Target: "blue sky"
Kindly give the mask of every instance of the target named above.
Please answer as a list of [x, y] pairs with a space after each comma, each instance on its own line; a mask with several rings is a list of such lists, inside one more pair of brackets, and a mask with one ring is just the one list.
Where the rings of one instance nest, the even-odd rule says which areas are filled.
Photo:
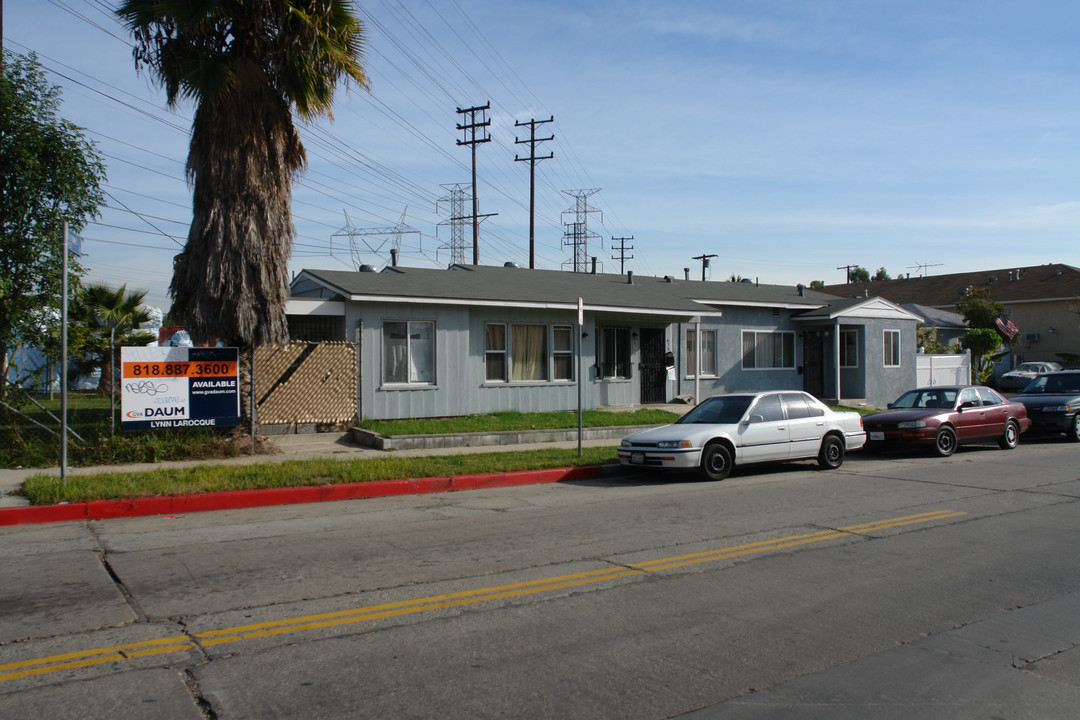
[[[492, 141], [478, 147], [480, 213], [498, 213], [480, 226], [480, 262], [528, 264], [528, 174], [520, 122], [555, 118], [537, 133], [556, 137], [537, 148], [556, 157], [537, 163], [537, 267], [556, 270], [572, 259], [563, 242], [575, 199], [564, 191], [590, 190], [590, 249], [608, 273], [620, 270], [611, 238], [633, 237], [626, 267], [639, 274], [701, 277], [700, 254], [714, 254], [707, 277], [720, 282], [734, 274], [770, 283], [842, 282], [848, 263], [897, 274], [937, 274], [1058, 262], [1080, 265], [1075, 236], [1080, 223], [1080, 5], [1071, 2], [667, 1], [376, 0], [360, 4], [367, 26], [371, 93], [355, 88], [339, 92], [332, 120], [300, 128], [309, 153], [308, 173], [295, 189], [296, 249], [289, 267], [346, 269], [358, 261], [380, 266], [389, 260], [390, 235], [358, 238], [355, 258], [341, 230], [347, 213], [354, 229], [392, 227], [402, 215], [418, 233], [401, 236], [402, 265], [444, 266], [449, 259], [448, 184], [469, 185], [470, 169], [455, 109], [491, 103]], [[63, 93], [63, 114], [84, 128], [107, 158], [109, 208], [84, 233], [91, 279], [146, 289], [150, 301], [166, 308], [172, 258], [185, 240], [191, 200], [183, 177], [192, 107], [169, 111], [147, 74], [136, 75], [126, 31], [109, 16], [107, 0], [8, 0], [4, 6], [4, 48], [36, 51]]]

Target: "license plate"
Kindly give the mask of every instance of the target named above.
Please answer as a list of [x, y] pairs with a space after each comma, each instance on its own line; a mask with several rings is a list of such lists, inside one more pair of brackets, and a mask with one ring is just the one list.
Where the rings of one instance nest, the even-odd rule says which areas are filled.
[[631, 464], [644, 464], [645, 460], [644, 454], [640, 452], [634, 452], [630, 454], [630, 460]]
[[870, 432], [870, 440], [884, 440], [884, 432]]

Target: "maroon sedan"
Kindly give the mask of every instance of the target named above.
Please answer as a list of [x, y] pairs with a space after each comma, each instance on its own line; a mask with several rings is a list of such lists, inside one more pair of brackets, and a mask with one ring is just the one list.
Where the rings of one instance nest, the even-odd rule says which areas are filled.
[[1031, 426], [1024, 404], [1005, 399], [994, 390], [983, 386], [938, 386], [911, 390], [889, 405], [888, 410], [866, 416], [864, 422], [867, 438], [866, 447], [872, 450], [915, 446], [932, 447], [940, 457], [952, 455], [959, 444], [996, 441], [1002, 449], [1012, 449], [1018, 444], [1020, 435]]

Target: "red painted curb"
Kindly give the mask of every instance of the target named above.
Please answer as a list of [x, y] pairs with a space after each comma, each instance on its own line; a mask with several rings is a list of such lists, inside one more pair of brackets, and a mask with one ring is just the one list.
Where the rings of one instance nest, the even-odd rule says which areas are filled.
[[601, 465], [499, 473], [350, 483], [332, 485], [228, 491], [180, 496], [105, 500], [44, 506], [0, 508], [0, 526], [185, 513], [367, 498], [491, 488], [598, 478], [604, 474]]

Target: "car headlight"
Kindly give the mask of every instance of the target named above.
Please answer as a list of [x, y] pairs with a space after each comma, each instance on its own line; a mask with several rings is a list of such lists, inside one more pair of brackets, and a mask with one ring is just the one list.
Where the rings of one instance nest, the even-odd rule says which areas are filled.
[[1045, 406], [1043, 409], [1044, 412], [1070, 412], [1070, 405], [1060, 405], [1058, 406]]
[[683, 448], [691, 447], [691, 443], [686, 440], [665, 440], [657, 442], [657, 447], [662, 449]]
[[903, 429], [920, 428], [926, 427], [926, 422], [922, 420], [917, 420], [913, 421], [909, 421], [899, 422], [896, 427], [899, 429]]

